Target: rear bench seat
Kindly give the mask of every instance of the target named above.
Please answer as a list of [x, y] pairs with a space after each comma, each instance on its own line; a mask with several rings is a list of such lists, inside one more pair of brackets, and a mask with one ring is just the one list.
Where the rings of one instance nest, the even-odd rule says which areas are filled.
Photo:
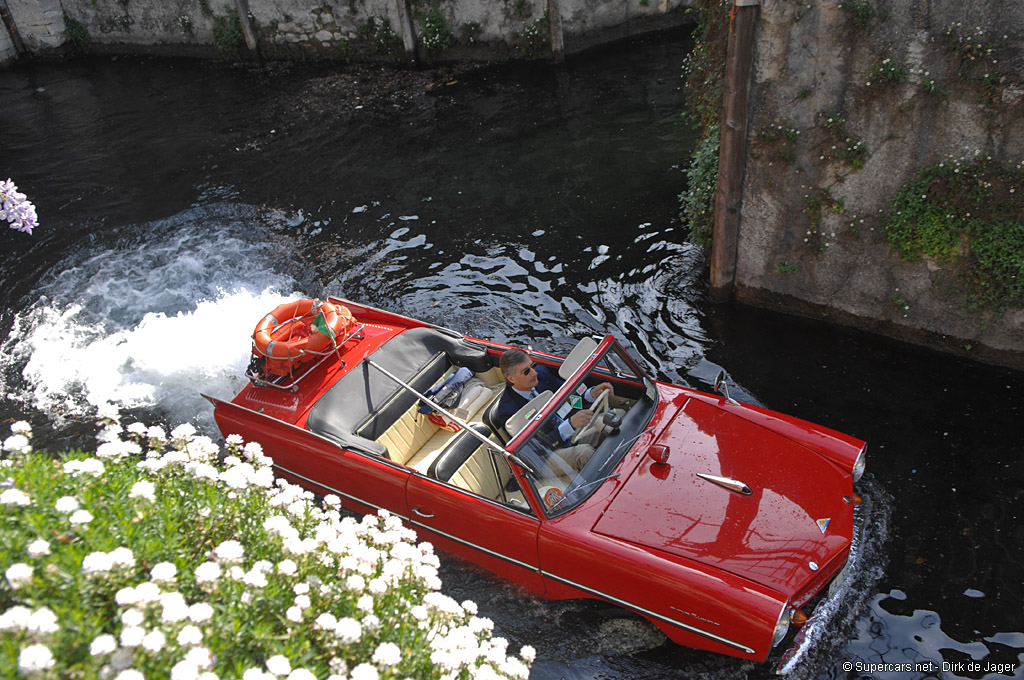
[[[418, 397], [364, 361], [353, 367], [313, 405], [307, 417], [307, 429], [334, 441], [345, 448], [388, 457], [388, 448], [376, 440], [417, 403]], [[395, 337], [367, 357], [422, 393], [430, 388], [453, 366], [465, 366], [477, 373], [493, 368], [485, 347], [460, 336], [431, 328], [413, 328]]]

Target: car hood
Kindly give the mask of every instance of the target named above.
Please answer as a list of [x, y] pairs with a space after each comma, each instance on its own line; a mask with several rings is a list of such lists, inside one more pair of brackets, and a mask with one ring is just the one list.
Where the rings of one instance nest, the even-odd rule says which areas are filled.
[[[757, 424], [706, 401], [691, 398], [686, 401], [651, 445], [667, 445], [671, 455], [665, 464], [657, 464], [647, 455], [626, 479], [594, 528], [597, 533], [713, 566], [764, 585], [791, 597], [806, 586], [820, 569], [849, 547], [852, 534], [853, 506], [843, 498], [853, 491], [850, 475], [811, 450]], [[752, 491], [748, 496], [697, 476], [701, 473], [740, 481]]]

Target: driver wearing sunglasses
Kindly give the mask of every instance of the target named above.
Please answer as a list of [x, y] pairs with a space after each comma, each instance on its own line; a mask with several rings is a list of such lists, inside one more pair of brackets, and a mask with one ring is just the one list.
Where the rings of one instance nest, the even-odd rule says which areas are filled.
[[[513, 347], [502, 354], [499, 364], [507, 384], [501, 395], [495, 414], [496, 425], [503, 427], [508, 419], [522, 408], [536, 395], [547, 390], [554, 392], [560, 388], [564, 381], [544, 366], [536, 364], [525, 351]], [[594, 412], [586, 408], [572, 414], [569, 419], [561, 421], [558, 425], [558, 434], [563, 442], [568, 442], [575, 430], [588, 424]], [[592, 402], [604, 391], [613, 389], [610, 383], [605, 382], [588, 389], [584, 395], [585, 401]]]

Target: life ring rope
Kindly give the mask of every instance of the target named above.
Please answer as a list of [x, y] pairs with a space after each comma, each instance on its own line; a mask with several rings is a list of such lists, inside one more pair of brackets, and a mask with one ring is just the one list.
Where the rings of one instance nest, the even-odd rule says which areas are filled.
[[310, 359], [338, 351], [338, 347], [350, 338], [356, 322], [349, 309], [344, 305], [312, 299], [305, 299], [282, 304], [263, 317], [257, 325], [252, 335], [254, 359], [265, 358], [265, 370], [276, 375], [288, 375], [298, 365]]

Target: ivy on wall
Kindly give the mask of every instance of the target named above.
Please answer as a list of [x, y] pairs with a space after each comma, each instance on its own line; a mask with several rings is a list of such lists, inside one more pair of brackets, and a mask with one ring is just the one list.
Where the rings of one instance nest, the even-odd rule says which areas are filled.
[[689, 117], [698, 135], [694, 153], [686, 170], [687, 187], [680, 195], [680, 220], [689, 227], [689, 241], [703, 247], [706, 257], [710, 252], [719, 159], [719, 128], [721, 112], [722, 88], [729, 30], [729, 11], [731, 4], [722, 0], [698, 0], [699, 21], [694, 31], [695, 46], [685, 63], [685, 91], [688, 109], [683, 115]]
[[915, 261], [923, 257], [931, 258], [949, 271], [968, 304], [975, 308], [1001, 313], [1012, 308], [1024, 308], [1024, 161], [1014, 167], [1006, 167], [987, 160], [951, 159], [921, 170], [915, 179], [904, 185], [892, 201], [892, 212], [885, 224], [887, 239], [906, 261]]

